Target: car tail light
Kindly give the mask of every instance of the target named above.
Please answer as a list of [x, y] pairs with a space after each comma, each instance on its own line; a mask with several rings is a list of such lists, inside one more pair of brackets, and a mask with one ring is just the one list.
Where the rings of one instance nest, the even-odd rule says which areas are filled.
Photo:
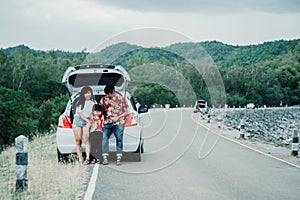
[[72, 128], [72, 124], [68, 116], [64, 114], [60, 116], [59, 123], [58, 127], [61, 128]]
[[126, 127], [131, 126], [136, 126], [137, 124], [137, 115], [134, 113], [129, 113], [126, 117], [125, 121], [125, 125]]

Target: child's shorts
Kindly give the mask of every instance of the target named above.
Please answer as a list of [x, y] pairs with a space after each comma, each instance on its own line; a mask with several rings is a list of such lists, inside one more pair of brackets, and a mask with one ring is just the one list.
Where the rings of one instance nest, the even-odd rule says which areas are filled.
[[82, 128], [86, 126], [86, 121], [85, 121], [79, 116], [75, 116], [73, 122], [72, 126], [74, 127], [78, 127]]

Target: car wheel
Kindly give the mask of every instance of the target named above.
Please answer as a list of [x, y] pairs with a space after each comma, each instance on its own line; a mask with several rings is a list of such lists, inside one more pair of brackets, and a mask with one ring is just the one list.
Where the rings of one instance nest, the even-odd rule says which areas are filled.
[[141, 146], [141, 152], [143, 155], [144, 152], [143, 143]]
[[62, 154], [57, 147], [57, 154], [58, 162], [67, 163], [69, 159], [68, 160], [69, 154]]
[[141, 160], [141, 153], [139, 152], [133, 152], [132, 154], [131, 152], [132, 159], [133, 161], [140, 162]]
[[134, 160], [140, 162], [141, 160], [141, 154], [145, 152], [144, 151], [143, 144], [140, 144], [135, 152], [132, 153], [133, 159]]
[[139, 145], [135, 153], [142, 153], [140, 154], [144, 153], [144, 151], [143, 144]]

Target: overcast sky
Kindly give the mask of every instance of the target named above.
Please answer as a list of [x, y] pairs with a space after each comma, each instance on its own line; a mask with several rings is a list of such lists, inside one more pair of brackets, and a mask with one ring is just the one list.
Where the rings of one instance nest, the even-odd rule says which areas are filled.
[[300, 0], [0, 0], [0, 48], [5, 48], [23, 44], [35, 49], [50, 50], [81, 51], [85, 49], [92, 51], [103, 42], [119, 34], [136, 29], [148, 28], [150, 27], [175, 31], [195, 41], [217, 40], [227, 44], [239, 45], [256, 44], [274, 40], [287, 39], [285, 40], [300, 38]]

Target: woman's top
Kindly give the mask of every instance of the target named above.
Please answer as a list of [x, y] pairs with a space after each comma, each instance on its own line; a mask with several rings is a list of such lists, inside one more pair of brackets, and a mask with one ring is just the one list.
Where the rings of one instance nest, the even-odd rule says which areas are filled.
[[81, 109], [81, 105], [77, 106], [76, 108], [76, 112], [74, 116], [79, 116], [79, 114], [77, 113], [81, 112], [86, 118], [89, 117], [92, 112], [94, 104], [95, 104], [95, 102], [91, 100], [87, 100], [89, 101], [85, 101], [85, 105], [84, 105], [83, 109]]

